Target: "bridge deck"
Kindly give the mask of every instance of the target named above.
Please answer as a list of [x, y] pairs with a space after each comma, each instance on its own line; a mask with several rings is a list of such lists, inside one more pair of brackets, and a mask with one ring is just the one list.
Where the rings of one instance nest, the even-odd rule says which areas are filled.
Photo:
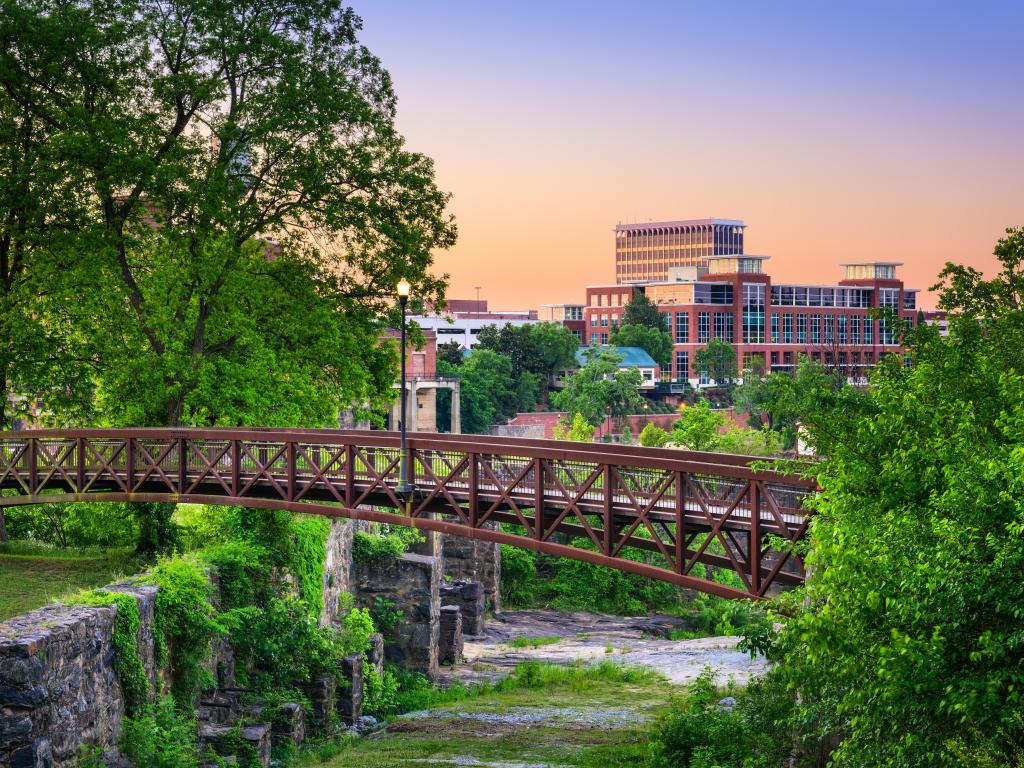
[[[793, 544], [804, 536], [809, 516], [802, 503], [815, 486], [806, 479], [753, 469], [750, 457], [619, 446], [464, 435], [411, 435], [406, 458], [415, 492], [409, 506], [394, 490], [400, 479], [400, 440], [396, 433], [324, 430], [157, 429], [0, 432], [0, 485], [7, 505], [63, 500], [177, 501], [275, 507], [297, 512], [369, 519], [508, 543], [593, 562], [727, 596], [764, 596], [772, 585], [796, 584], [803, 579], [803, 563], [788, 547], [774, 548], [768, 534]], [[694, 570], [698, 563], [732, 570], [741, 577], [742, 590], [715, 583]], [[513, 533], [498, 522], [518, 525]]]

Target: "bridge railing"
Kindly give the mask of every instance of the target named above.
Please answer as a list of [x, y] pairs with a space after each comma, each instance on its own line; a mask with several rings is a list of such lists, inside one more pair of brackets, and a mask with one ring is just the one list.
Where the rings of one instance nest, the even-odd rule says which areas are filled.
[[[750, 457], [611, 445], [467, 435], [412, 435], [408, 441], [406, 458], [415, 492], [408, 507], [394, 490], [400, 480], [401, 450], [397, 433], [325, 430], [177, 429], [35, 431], [0, 434], [0, 483], [6, 505], [45, 501], [102, 499], [187, 501], [277, 507], [293, 511], [367, 518], [505, 542], [586, 560], [719, 593], [765, 595], [771, 586], [798, 583], [804, 566], [788, 546], [772, 547], [768, 533], [791, 545], [803, 537], [809, 517], [802, 503], [815, 485], [803, 478], [752, 469]], [[697, 565], [730, 569], [739, 575], [742, 590], [709, 585]]]

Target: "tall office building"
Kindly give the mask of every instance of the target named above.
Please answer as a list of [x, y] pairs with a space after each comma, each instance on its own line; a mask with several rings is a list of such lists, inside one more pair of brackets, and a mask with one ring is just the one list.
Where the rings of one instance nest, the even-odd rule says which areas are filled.
[[653, 222], [638, 224], [618, 224], [615, 229], [616, 283], [639, 283], [667, 280], [669, 268], [684, 266], [705, 266], [711, 257], [744, 253], [744, 223], [738, 220], [716, 219], [702, 219], [685, 221]]

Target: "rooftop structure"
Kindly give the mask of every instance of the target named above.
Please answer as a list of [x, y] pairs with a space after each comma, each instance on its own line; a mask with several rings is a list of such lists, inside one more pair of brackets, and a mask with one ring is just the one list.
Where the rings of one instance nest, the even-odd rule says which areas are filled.
[[702, 219], [625, 224], [615, 226], [616, 283], [647, 282], [667, 279], [669, 268], [685, 266], [704, 266], [710, 257], [744, 253], [744, 221], [729, 219], [708, 218]]

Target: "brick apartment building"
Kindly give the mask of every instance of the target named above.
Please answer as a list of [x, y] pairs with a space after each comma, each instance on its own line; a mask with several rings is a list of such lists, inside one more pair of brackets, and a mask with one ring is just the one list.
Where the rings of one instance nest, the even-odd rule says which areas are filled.
[[749, 367], [753, 356], [760, 356], [772, 371], [793, 370], [800, 355], [842, 368], [850, 378], [859, 379], [882, 355], [900, 350], [893, 324], [869, 318], [869, 309], [890, 308], [902, 319], [916, 320], [916, 289], [906, 288], [896, 274], [897, 262], [844, 263], [845, 277], [833, 285], [775, 284], [762, 268], [768, 257], [738, 253], [706, 256], [702, 263], [666, 268], [666, 279], [587, 286], [584, 311], [586, 344], [605, 344], [621, 320], [624, 308], [635, 292], [643, 292], [666, 316], [675, 347], [670, 379], [699, 385], [709, 383], [705, 375], [693, 368], [694, 354], [714, 338], [724, 339], [735, 346], [740, 371]]

